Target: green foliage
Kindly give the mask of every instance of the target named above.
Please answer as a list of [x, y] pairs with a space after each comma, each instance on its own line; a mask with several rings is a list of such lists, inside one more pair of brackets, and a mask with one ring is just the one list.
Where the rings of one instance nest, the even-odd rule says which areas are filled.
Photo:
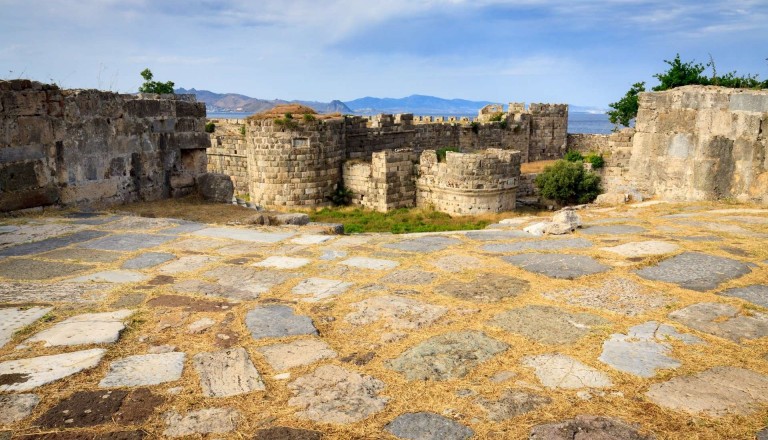
[[[287, 113], [285, 118], [275, 118], [274, 121], [275, 125], [289, 130], [295, 130], [298, 126], [298, 122], [291, 117], [290, 113]], [[290, 115], [290, 117], [286, 117]]]
[[680, 55], [678, 53], [674, 60], [663, 60], [669, 66], [668, 70], [662, 73], [653, 75], [653, 77], [658, 79], [660, 84], [652, 88], [655, 91], [662, 91], [686, 85], [710, 85], [710, 79], [702, 75], [704, 71], [710, 64], [705, 65], [700, 63], [695, 63], [692, 61], [683, 63], [680, 59]]
[[585, 159], [584, 158], [581, 153], [575, 150], [568, 150], [565, 155], [564, 159], [570, 162], [582, 161]]
[[592, 169], [598, 169], [603, 168], [605, 164], [605, 160], [601, 154], [591, 153], [584, 157], [584, 162], [592, 164]]
[[338, 185], [336, 190], [334, 192], [329, 198], [334, 206], [348, 206], [352, 200], [353, 192], [349, 189], [342, 185]]
[[437, 150], [436, 151], [438, 162], [443, 162], [445, 161], [447, 152], [451, 151], [452, 152], [460, 152], [460, 149], [457, 147], [452, 147], [447, 147], [441, 148]]
[[501, 112], [497, 112], [490, 116], [489, 121], [492, 122], [499, 122], [503, 120], [504, 114]]
[[536, 177], [534, 182], [539, 189], [542, 197], [554, 200], [560, 204], [588, 203], [594, 200], [600, 192], [600, 177], [593, 173], [584, 171], [582, 161], [572, 162], [564, 160], [559, 160], [552, 166], [548, 167]]
[[210, 121], [205, 124], [204, 131], [207, 133], [214, 133], [215, 129], [215, 125], [214, 122]]
[[406, 233], [463, 230], [475, 230], [484, 228], [491, 222], [468, 217], [452, 217], [448, 214], [431, 210], [402, 208], [383, 213], [357, 208], [346, 207], [348, 208], [325, 208], [310, 214], [311, 221], [321, 222], [343, 223], [346, 233], [381, 232], [389, 232], [397, 234]]
[[285, 119], [293, 119], [293, 117], [292, 113], [285, 113], [284, 116]]
[[244, 136], [246, 135], [246, 127], [244, 124], [240, 126], [240, 133], [243, 137]]
[[470, 126], [473, 133], [477, 134], [479, 131], [480, 122], [474, 121], [470, 123]]
[[303, 113], [303, 120], [306, 122], [312, 122], [316, 120], [316, 118], [313, 114], [309, 113], [305, 113], [304, 115]]
[[609, 104], [609, 106], [614, 109], [607, 112], [610, 122], [614, 124], [620, 124], [627, 127], [630, 125], [630, 121], [636, 117], [637, 115], [639, 105], [638, 102], [638, 94], [645, 91], [645, 82], [639, 82], [634, 84], [633, 84], [629, 91], [619, 101]]
[[170, 81], [164, 82], [153, 81], [153, 75], [149, 68], [147, 68], [140, 73], [145, 82], [140, 86], [139, 91], [141, 93], [171, 94], [174, 94], [174, 82]]

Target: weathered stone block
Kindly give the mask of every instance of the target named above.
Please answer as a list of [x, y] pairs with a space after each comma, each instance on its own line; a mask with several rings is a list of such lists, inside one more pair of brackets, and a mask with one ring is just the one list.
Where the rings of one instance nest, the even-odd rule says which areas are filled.
[[196, 178], [196, 182], [197, 190], [204, 199], [211, 201], [225, 203], [230, 203], [234, 194], [234, 186], [231, 179], [228, 175], [210, 173], [206, 173]]

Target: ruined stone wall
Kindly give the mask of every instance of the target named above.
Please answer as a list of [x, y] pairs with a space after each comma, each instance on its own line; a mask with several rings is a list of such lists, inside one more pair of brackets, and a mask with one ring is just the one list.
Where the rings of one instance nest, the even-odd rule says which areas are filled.
[[415, 164], [419, 156], [409, 148], [404, 150], [386, 151], [374, 153], [370, 162], [364, 162], [356, 160], [345, 163], [343, 167], [343, 177], [345, 186], [353, 192], [352, 203], [364, 207], [382, 212], [386, 212], [393, 209], [415, 206], [416, 199]]
[[562, 158], [566, 152], [567, 142], [567, 132], [568, 106], [564, 104], [544, 104], [532, 103], [529, 108], [530, 118], [530, 136], [526, 158], [527, 162]]
[[294, 120], [295, 127], [280, 126], [273, 119], [250, 120], [246, 121], [247, 157], [249, 176], [249, 191], [252, 201], [259, 205], [270, 206], [327, 206], [331, 204], [330, 198], [340, 182], [342, 164], [346, 157], [346, 151], [344, 139], [345, 123], [344, 118], [310, 121]]
[[727, 198], [768, 204], [768, 138], [766, 134], [768, 123], [768, 90], [760, 91], [699, 86], [686, 86], [663, 92], [644, 93], [639, 96], [639, 109], [629, 162], [628, 182], [645, 193], [669, 200], [705, 200]]
[[209, 145], [208, 135], [204, 133], [205, 106], [189, 95], [124, 95], [94, 90], [62, 90], [55, 86], [24, 80], [0, 81], [0, 212], [56, 204], [117, 204], [140, 200], [153, 200], [190, 193], [194, 187], [194, 177], [206, 171], [206, 149]]
[[207, 152], [208, 156], [208, 171], [214, 173], [221, 173], [231, 176], [236, 193], [249, 193], [249, 174], [246, 151], [246, 141], [244, 131], [245, 121], [241, 119], [210, 119], [215, 125], [215, 131], [210, 134], [210, 147]]
[[610, 135], [606, 134], [573, 134], [569, 133], [567, 136], [567, 151], [577, 151], [585, 155], [589, 153], [596, 153], [603, 154], [609, 151], [608, 143]]
[[471, 154], [448, 152], [444, 162], [439, 162], [434, 151], [430, 150], [425, 151], [420, 155], [419, 174], [417, 181], [417, 206], [432, 206], [437, 210], [456, 215], [467, 215], [514, 210], [520, 169], [520, 152], [506, 150], [492, 149], [484, 152]]

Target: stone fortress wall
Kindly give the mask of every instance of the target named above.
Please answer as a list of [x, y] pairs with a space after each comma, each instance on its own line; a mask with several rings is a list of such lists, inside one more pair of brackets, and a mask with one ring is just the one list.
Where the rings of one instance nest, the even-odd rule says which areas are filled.
[[0, 81], [0, 212], [57, 204], [68, 205], [116, 204], [139, 200], [153, 200], [190, 193], [194, 188], [195, 177], [206, 172], [207, 162], [206, 150], [210, 145], [209, 137], [204, 131], [206, 107], [191, 95], [126, 95], [95, 90], [62, 90], [55, 86], [27, 80]]
[[[250, 196], [253, 202], [266, 206], [322, 206], [330, 204], [330, 198], [340, 181], [354, 192], [353, 203], [383, 211], [423, 203], [442, 204], [442, 199], [448, 197], [448, 187], [441, 183], [435, 187], [435, 178], [421, 180], [432, 189], [419, 191], [421, 196], [417, 197], [416, 183], [419, 175], [440, 170], [447, 176], [444, 167], [418, 167], [423, 152], [448, 147], [457, 147], [468, 154], [490, 149], [519, 152], [502, 160], [499, 152], [451, 160], [458, 168], [454, 171], [461, 175], [459, 163], [473, 163], [480, 167], [506, 161], [505, 171], [510, 175], [502, 177], [495, 175], [499, 169], [475, 171], [473, 188], [463, 196], [451, 195], [455, 199], [463, 197], [468, 204], [465, 209], [451, 208], [455, 212], [485, 211], [484, 206], [514, 206], [514, 198], [504, 194], [514, 193], [521, 161], [561, 158], [566, 149], [567, 123], [567, 104], [531, 104], [527, 111], [523, 103], [511, 103], [505, 113], [501, 105], [488, 106], [480, 111], [477, 118], [415, 117], [409, 114], [395, 115], [384, 114], [370, 117], [352, 116], [304, 121], [299, 114], [290, 128], [269, 118], [238, 120], [214, 120], [218, 127], [211, 136], [213, 148], [208, 171], [233, 175], [237, 180], [238, 191], [242, 191], [242, 136], [230, 136], [242, 122], [246, 124], [245, 149]], [[482, 200], [481, 192], [492, 194], [496, 201]], [[516, 163], [517, 171], [508, 169]]]
[[235, 119], [210, 119], [215, 125], [215, 131], [210, 134], [210, 146], [207, 151], [208, 159], [208, 169], [227, 174], [231, 177], [236, 193], [249, 193], [248, 169], [245, 136], [245, 124], [243, 120]]

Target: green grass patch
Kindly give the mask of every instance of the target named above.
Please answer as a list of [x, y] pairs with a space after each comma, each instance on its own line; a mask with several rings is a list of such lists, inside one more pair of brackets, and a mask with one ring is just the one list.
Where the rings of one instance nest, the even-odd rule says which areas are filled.
[[346, 233], [381, 232], [390, 232], [396, 234], [408, 233], [482, 229], [492, 223], [491, 219], [480, 217], [453, 217], [447, 214], [431, 210], [402, 208], [384, 213], [359, 208], [345, 207], [338, 207], [334, 208], [324, 208], [310, 213], [311, 220], [315, 222], [323, 222], [340, 223], [344, 225]]

